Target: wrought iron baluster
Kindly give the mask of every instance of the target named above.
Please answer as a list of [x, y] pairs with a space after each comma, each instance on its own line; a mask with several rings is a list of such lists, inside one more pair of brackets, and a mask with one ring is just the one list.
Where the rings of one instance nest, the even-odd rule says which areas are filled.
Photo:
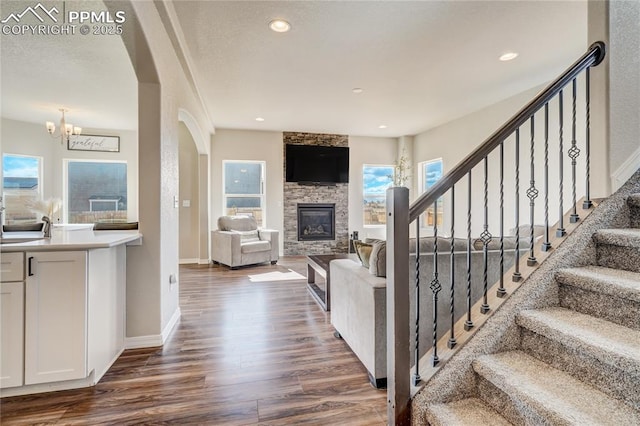
[[537, 260], [534, 253], [534, 228], [535, 206], [535, 200], [538, 196], [538, 191], [535, 186], [535, 166], [534, 162], [535, 132], [535, 116], [532, 116], [530, 120], [531, 125], [530, 136], [530, 186], [526, 193], [530, 201], [530, 229], [529, 244], [530, 242], [529, 255], [527, 262], [527, 266], [533, 266], [537, 264]]
[[488, 155], [484, 159], [484, 220], [483, 231], [480, 235], [480, 238], [483, 243], [483, 302], [480, 309], [481, 313], [485, 314], [489, 312], [490, 308], [488, 304], [488, 244], [492, 241], [492, 236], [488, 230]]
[[545, 191], [544, 198], [545, 230], [544, 241], [542, 245], [542, 250], [545, 252], [551, 250], [552, 246], [549, 240], [549, 178], [548, 174], [549, 156], [549, 107], [548, 103], [545, 103], [544, 114], [544, 187]]
[[415, 332], [415, 372], [412, 378], [414, 386], [417, 386], [421, 380], [419, 372], [419, 362], [420, 358], [419, 347], [419, 340], [420, 332], [419, 328], [420, 324], [420, 218], [416, 222], [416, 268], [415, 272], [416, 280], [416, 309]]
[[472, 195], [472, 173], [470, 169], [468, 173], [468, 187], [467, 202], [468, 206], [467, 215], [467, 290], [466, 294], [467, 312], [467, 318], [464, 325], [464, 329], [468, 331], [475, 326], [472, 319], [471, 283], [471, 250], [472, 246], [471, 235], [471, 217]]
[[583, 209], [589, 209], [594, 205], [590, 199], [590, 68], [586, 68], [585, 72], [586, 82], [585, 81], [586, 87], [585, 91], [586, 101], [586, 130], [585, 139], [586, 147], [585, 145], [586, 165], [586, 178], [585, 199], [583, 202]]
[[441, 288], [438, 277], [438, 225], [437, 221], [438, 203], [438, 199], [434, 203], [433, 228], [434, 238], [433, 261], [433, 279], [430, 285], [433, 295], [433, 339], [432, 346], [433, 344], [432, 366], [436, 366], [439, 362], [439, 359], [437, 349], [437, 323], [438, 293], [440, 292]]
[[502, 298], [506, 296], [506, 291], [504, 287], [504, 141], [501, 141], [500, 146], [500, 276], [499, 287], [497, 291], [497, 296]]
[[577, 91], [577, 82], [574, 77], [572, 85], [572, 136], [571, 147], [568, 151], [568, 154], [572, 161], [571, 163], [572, 167], [572, 203], [573, 201], [572, 213], [570, 217], [570, 223], [576, 223], [581, 219], [577, 213], [576, 186], [576, 169], [577, 159], [580, 153], [579, 147], [577, 149], [576, 132], [576, 113]]
[[559, 225], [556, 231], [556, 237], [563, 237], [566, 235], [566, 231], [564, 227], [564, 219], [563, 194], [564, 190], [563, 183], [564, 172], [563, 167], [564, 157], [563, 136], [563, 125], [564, 121], [563, 108], [563, 92], [561, 89], [558, 95], [559, 104], [558, 102], [559, 110]]
[[515, 245], [514, 272], [512, 278], [512, 282], [519, 282], [522, 278], [519, 266], [520, 255], [519, 251], [520, 233], [519, 223], [520, 219], [520, 175], [520, 132], [518, 127], [515, 132]]
[[450, 258], [450, 328], [451, 326], [450, 337], [447, 344], [450, 349], [454, 347], [457, 343], [454, 331], [455, 321], [454, 302], [455, 304], [454, 293], [455, 287], [454, 283], [455, 275], [454, 242], [455, 225], [455, 183], [451, 188], [451, 222]]

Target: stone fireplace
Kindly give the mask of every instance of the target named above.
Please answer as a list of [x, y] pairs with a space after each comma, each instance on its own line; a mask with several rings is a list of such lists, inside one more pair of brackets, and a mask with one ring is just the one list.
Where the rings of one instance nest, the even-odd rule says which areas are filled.
[[[283, 201], [284, 219], [283, 245], [285, 255], [309, 255], [343, 253], [348, 253], [348, 183], [338, 183], [334, 185], [303, 185], [285, 180]], [[285, 144], [313, 145], [322, 146], [348, 146], [348, 135], [283, 132], [284, 169], [286, 177], [286, 153]], [[311, 216], [308, 211], [304, 211], [302, 219], [310, 222], [299, 227], [299, 205], [333, 205], [333, 219], [330, 227], [324, 218], [322, 223], [312, 223], [328, 213], [315, 211]], [[334, 228], [329, 233], [328, 227]], [[318, 225], [323, 225], [320, 231]]]
[[307, 204], [299, 203], [297, 206], [297, 218], [298, 240], [303, 241], [335, 240], [335, 204], [325, 204], [317, 203]]

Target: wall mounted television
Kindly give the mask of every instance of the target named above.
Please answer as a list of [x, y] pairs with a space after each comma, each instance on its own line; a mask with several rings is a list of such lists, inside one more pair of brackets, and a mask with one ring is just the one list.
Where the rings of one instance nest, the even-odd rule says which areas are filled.
[[287, 182], [296, 182], [302, 184], [316, 184], [321, 185], [326, 184], [349, 183], [349, 147], [335, 147], [308, 145], [304, 145], [286, 144], [286, 170], [285, 174]]

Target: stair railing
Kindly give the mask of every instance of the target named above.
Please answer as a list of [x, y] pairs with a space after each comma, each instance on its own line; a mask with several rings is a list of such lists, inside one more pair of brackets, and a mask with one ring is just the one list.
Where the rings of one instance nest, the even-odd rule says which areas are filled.
[[[591, 209], [590, 187], [590, 68], [599, 65], [605, 57], [605, 44], [599, 41], [591, 45], [588, 51], [531, 101], [409, 206], [408, 188], [395, 187], [387, 190], [387, 352], [388, 424], [408, 424], [412, 388], [421, 385], [420, 360], [429, 351], [431, 367], [440, 366], [440, 344], [453, 351], [459, 343], [453, 327], [459, 321], [464, 321], [464, 330], [471, 333], [475, 327], [472, 312], [475, 306], [482, 315], [492, 312], [488, 286], [497, 281], [496, 298], [505, 298], [508, 293], [505, 284], [505, 266], [510, 269], [511, 281], [521, 281], [520, 254], [527, 249], [526, 266], [537, 266], [535, 217], [543, 216], [541, 251], [545, 253], [553, 249], [550, 234], [550, 194], [558, 210], [556, 237], [564, 237], [566, 230], [563, 216], [566, 198], [571, 204], [569, 223], [580, 221], [577, 206], [577, 187], [584, 191], [583, 209]], [[513, 189], [513, 213], [514, 235], [508, 238], [505, 232], [505, 179]], [[424, 244], [419, 234], [425, 231], [425, 220], [420, 218], [431, 208], [432, 243]], [[437, 210], [443, 203], [449, 203], [449, 236], [439, 235], [446, 219]], [[564, 128], [567, 114], [571, 122], [571, 141], [565, 153]], [[410, 223], [415, 223], [415, 253], [409, 253]], [[578, 168], [580, 136], [584, 138], [584, 170]], [[472, 177], [479, 174], [482, 183], [481, 196], [476, 198]], [[460, 245], [454, 235], [464, 235], [461, 230], [466, 231], [466, 250], [460, 251]], [[571, 109], [564, 108], [564, 90], [570, 85]], [[457, 224], [455, 207], [466, 213], [466, 223]], [[466, 265], [466, 274], [455, 274], [456, 266], [462, 259]], [[529, 209], [520, 209], [521, 191], [528, 197]], [[584, 89], [584, 106], [578, 107], [578, 85]], [[564, 193], [564, 175], [571, 179], [571, 194]], [[584, 134], [578, 135], [578, 115], [584, 116]], [[511, 162], [504, 149], [511, 151], [513, 167], [505, 169], [505, 162]], [[473, 207], [482, 212], [481, 222], [474, 218]], [[497, 181], [497, 195], [489, 190], [490, 182]], [[555, 123], [559, 129], [551, 138], [549, 128]], [[471, 239], [473, 227], [481, 233], [476, 240]], [[483, 256], [474, 269], [472, 256], [479, 259], [480, 251]], [[440, 296], [443, 286], [447, 287], [443, 300], [441, 305]], [[491, 169], [496, 162], [499, 171], [492, 176]], [[410, 289], [410, 276], [415, 270], [415, 281]], [[570, 161], [571, 169], [565, 170], [566, 155]], [[422, 269], [429, 269], [429, 277], [423, 277]], [[510, 241], [515, 245], [505, 249], [505, 241]], [[439, 245], [444, 242], [450, 245], [445, 251]], [[420, 287], [428, 279], [428, 291]], [[535, 201], [543, 195], [543, 206]], [[550, 118], [550, 109], [554, 110], [555, 119]], [[583, 174], [584, 184], [579, 182], [579, 174]], [[512, 265], [505, 265], [507, 254]], [[521, 222], [529, 224], [523, 232]], [[415, 315], [410, 319], [412, 307]]]

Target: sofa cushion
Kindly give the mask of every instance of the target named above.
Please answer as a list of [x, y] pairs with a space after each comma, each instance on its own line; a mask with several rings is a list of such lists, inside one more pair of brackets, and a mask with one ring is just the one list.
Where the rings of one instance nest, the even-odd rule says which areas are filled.
[[221, 216], [218, 220], [218, 229], [222, 231], [251, 231], [257, 229], [257, 223], [254, 217], [247, 216]]
[[369, 265], [369, 272], [373, 275], [380, 277], [386, 277], [386, 241], [380, 241], [373, 244], [373, 247], [371, 253]]
[[[420, 238], [420, 253], [432, 253], [434, 250], [434, 237], [431, 236]], [[442, 253], [450, 251], [451, 243], [451, 239], [446, 237], [438, 237], [438, 251]], [[454, 251], [467, 251], [467, 239], [458, 238], [454, 238]], [[416, 253], [416, 241], [414, 237], [409, 240], [409, 249], [410, 253]]]
[[[504, 236], [503, 239], [503, 250], [514, 250], [516, 243], [516, 238], [512, 236]], [[493, 236], [488, 245], [488, 250], [500, 250], [500, 237]], [[530, 247], [528, 238], [519, 238], [519, 250], [523, 250]], [[476, 250], [484, 250], [484, 243], [479, 239], [475, 239], [473, 242], [473, 248]]]
[[241, 244], [241, 253], [245, 254], [266, 251], [271, 251], [271, 245], [269, 241], [255, 241], [253, 242], [249, 242]]
[[357, 240], [353, 242], [355, 249], [357, 255], [363, 267], [369, 268], [369, 264], [372, 248], [373, 250], [373, 245]]

